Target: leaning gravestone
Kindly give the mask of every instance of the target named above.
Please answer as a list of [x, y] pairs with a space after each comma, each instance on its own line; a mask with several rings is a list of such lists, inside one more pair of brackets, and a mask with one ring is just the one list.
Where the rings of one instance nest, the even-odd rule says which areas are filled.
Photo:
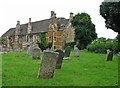
[[65, 55], [63, 56], [67, 57], [63, 59], [67, 60], [70, 60], [72, 58], [69, 57], [71, 52], [71, 47], [69, 46], [67, 46], [65, 50]]
[[56, 69], [61, 69], [62, 61], [64, 56], [64, 52], [61, 50], [57, 50], [54, 52], [58, 52], [59, 53], [58, 58], [56, 65]]
[[32, 58], [35, 59], [40, 59], [40, 48], [38, 47], [34, 47], [32, 50]]
[[110, 50], [107, 56], [107, 61], [112, 61], [113, 55], [113, 51]]
[[65, 56], [68, 57], [70, 56], [71, 48], [70, 46], [67, 46], [65, 50]]
[[57, 62], [58, 57], [58, 53], [57, 52], [49, 51], [44, 50], [44, 52], [42, 60], [40, 65], [40, 69], [38, 73], [38, 78], [48, 79], [49, 78], [53, 78], [54, 74], [54, 70]]
[[75, 57], [79, 57], [79, 50], [75, 45], [74, 47], [74, 55]]

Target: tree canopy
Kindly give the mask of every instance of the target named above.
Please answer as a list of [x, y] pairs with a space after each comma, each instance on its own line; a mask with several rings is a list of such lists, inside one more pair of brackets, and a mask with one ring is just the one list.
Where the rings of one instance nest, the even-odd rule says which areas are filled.
[[106, 27], [112, 29], [114, 31], [119, 33], [120, 35], [120, 2], [102, 2], [102, 4], [100, 6], [100, 15], [105, 19]]
[[102, 4], [100, 6], [100, 15], [105, 19], [106, 27], [109, 28], [118, 33], [118, 47], [120, 52], [120, 1], [118, 2], [104, 2], [106, 1], [102, 2]]
[[83, 49], [87, 47], [86, 46], [92, 42], [93, 40], [97, 38], [97, 33], [95, 31], [95, 25], [92, 23], [90, 15], [89, 15], [86, 13], [80, 13], [82, 14], [78, 13], [79, 14], [75, 15], [71, 21], [72, 25], [75, 29], [75, 41], [79, 49]]

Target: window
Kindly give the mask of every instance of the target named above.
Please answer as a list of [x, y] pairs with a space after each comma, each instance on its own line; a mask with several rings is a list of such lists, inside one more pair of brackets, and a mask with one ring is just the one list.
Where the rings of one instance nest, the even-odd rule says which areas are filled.
[[54, 46], [54, 49], [56, 49], [56, 46]]
[[54, 40], [55, 42], [57, 40], [55, 35]]
[[28, 42], [28, 36], [26, 34], [26, 42]]
[[52, 42], [52, 38], [51, 35], [48, 39], [49, 42]]

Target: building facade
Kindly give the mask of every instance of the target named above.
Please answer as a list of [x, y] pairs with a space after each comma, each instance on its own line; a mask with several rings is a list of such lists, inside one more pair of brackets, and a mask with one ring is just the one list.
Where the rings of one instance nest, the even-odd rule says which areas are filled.
[[14, 28], [9, 29], [6, 33], [1, 36], [5, 38], [6, 38], [7, 42], [7, 46], [6, 47], [10, 50], [27, 50], [28, 46], [32, 45], [30, 44], [35, 45], [40, 39], [40, 33], [45, 32], [46, 38], [46, 42], [47, 44], [51, 42], [52, 42], [53, 46], [52, 45], [52, 49], [57, 50], [55, 49], [60, 49], [64, 47], [65, 43], [74, 42], [74, 37], [75, 37], [74, 33], [74, 29], [75, 28], [71, 27], [71, 22], [70, 22], [73, 16], [73, 13], [70, 13], [69, 19], [59, 19], [56, 17], [56, 13], [53, 11], [51, 11], [51, 17], [48, 19], [43, 20], [34, 22], [31, 22], [31, 18], [29, 18], [29, 22], [25, 24], [20, 24], [20, 21], [17, 21], [16, 27]]

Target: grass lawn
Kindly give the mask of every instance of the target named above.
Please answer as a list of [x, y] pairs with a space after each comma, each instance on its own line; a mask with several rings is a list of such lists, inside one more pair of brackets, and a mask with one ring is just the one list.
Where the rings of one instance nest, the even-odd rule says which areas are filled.
[[[27, 55], [27, 53], [23, 52], [11, 52], [2, 55], [2, 85], [5, 86], [116, 86], [118, 83], [118, 57], [116, 56], [115, 55], [112, 62], [109, 62], [105, 61], [106, 55], [107, 54], [97, 54], [88, 52], [84, 50], [85, 51], [80, 51], [80, 57], [78, 58], [74, 57], [73, 51], [71, 52], [71, 56], [72, 60], [63, 60], [62, 67], [60, 70], [55, 69], [54, 78], [52, 79], [37, 79], [37, 75], [41, 61], [42, 60], [32, 60], [31, 56]], [[42, 58], [42, 54], [41, 52], [41, 56]]]
[[2, 55], [0, 53], [0, 88], [1, 88], [2, 84]]

